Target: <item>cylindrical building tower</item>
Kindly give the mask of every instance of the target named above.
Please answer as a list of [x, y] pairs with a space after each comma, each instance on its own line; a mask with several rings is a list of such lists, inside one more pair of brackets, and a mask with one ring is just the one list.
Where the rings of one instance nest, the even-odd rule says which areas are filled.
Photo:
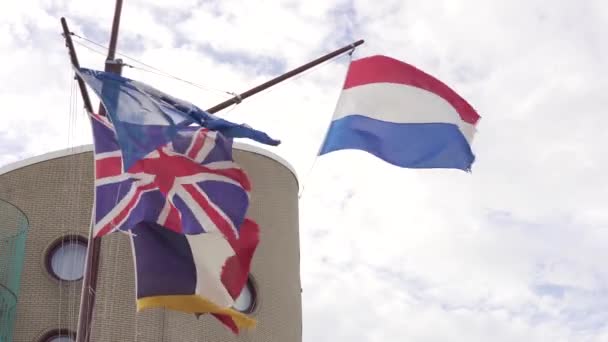
[[[258, 223], [261, 231], [260, 244], [255, 254], [249, 285], [239, 298], [235, 308], [248, 313], [257, 320], [257, 327], [236, 336], [211, 316], [205, 315], [198, 319], [193, 315], [152, 308], [136, 314], [133, 260], [128, 236], [118, 233], [104, 237], [102, 241], [101, 260], [93, 322], [92, 341], [275, 341], [280, 342], [301, 341], [301, 294], [299, 264], [298, 207], [298, 182], [294, 171], [284, 160], [264, 150], [248, 145], [236, 143], [233, 157], [248, 174], [253, 186], [248, 216]], [[93, 194], [93, 158], [91, 145], [46, 154], [0, 168], [0, 199], [8, 201], [21, 209], [29, 219], [29, 230], [25, 247], [25, 256], [15, 320], [13, 342], [34, 342], [69, 341], [76, 329]], [[0, 223], [0, 234], [5, 227]]]

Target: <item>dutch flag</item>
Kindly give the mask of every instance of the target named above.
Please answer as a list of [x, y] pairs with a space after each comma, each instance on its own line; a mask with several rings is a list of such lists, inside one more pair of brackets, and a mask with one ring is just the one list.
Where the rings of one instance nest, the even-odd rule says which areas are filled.
[[343, 149], [356, 149], [365, 151], [389, 163], [403, 168], [453, 168], [469, 171], [475, 158], [471, 149], [476, 124], [480, 117], [470, 104], [442, 82], [422, 71], [408, 64], [386, 56], [377, 55], [360, 59], [352, 62], [329, 129], [319, 155]]

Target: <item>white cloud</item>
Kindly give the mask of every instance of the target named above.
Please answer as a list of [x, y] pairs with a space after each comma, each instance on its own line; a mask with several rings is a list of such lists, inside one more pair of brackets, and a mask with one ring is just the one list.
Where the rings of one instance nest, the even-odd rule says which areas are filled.
[[[305, 341], [446, 341], [600, 341], [608, 339], [606, 324], [608, 273], [602, 263], [608, 256], [608, 215], [604, 209], [608, 191], [604, 173], [608, 166], [606, 128], [608, 49], [603, 42], [608, 9], [603, 1], [381, 1], [240, 1], [202, 2], [186, 1], [125, 2], [120, 49], [126, 53], [178, 76], [224, 90], [241, 92], [273, 76], [273, 68], [292, 68], [345, 43], [345, 37], [367, 41], [354, 55], [388, 54], [416, 65], [448, 83], [472, 103], [482, 116], [474, 146], [477, 159], [472, 174], [448, 170], [405, 170], [387, 165], [362, 152], [346, 151], [323, 156], [307, 176], [339, 95], [348, 58], [344, 57], [250, 99], [225, 114], [228, 119], [249, 124], [283, 140], [283, 145], [273, 149], [294, 164], [306, 188], [301, 204], [302, 269]], [[5, 67], [0, 70], [0, 94], [3, 107], [0, 147], [0, 164], [91, 140], [83, 116], [69, 116], [70, 74], [57, 16], [66, 15], [74, 32], [87, 32], [96, 39], [107, 39], [113, 8], [105, 2], [31, 0], [3, 4], [0, 13], [0, 51]], [[147, 82], [205, 108], [226, 98], [225, 94], [204, 91], [139, 70], [126, 69], [124, 74]], [[103, 58], [78, 46], [83, 65], [101, 69]]]

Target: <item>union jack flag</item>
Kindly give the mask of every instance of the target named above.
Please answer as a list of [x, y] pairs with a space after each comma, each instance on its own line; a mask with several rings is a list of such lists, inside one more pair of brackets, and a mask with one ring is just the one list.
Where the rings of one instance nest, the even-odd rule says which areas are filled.
[[117, 141], [112, 124], [106, 117], [91, 113], [95, 150], [95, 214], [94, 236], [101, 236], [119, 230], [128, 230], [141, 222], [155, 223], [179, 233], [194, 234], [217, 231], [222, 233], [231, 243], [239, 239], [239, 227], [243, 224], [248, 206], [251, 187], [247, 174], [232, 160], [232, 140], [219, 133], [200, 127], [182, 127], [173, 139], [137, 161], [125, 171], [123, 165], [123, 152]]
[[[211, 255], [216, 249], [205, 250], [211, 258], [197, 261], [191, 256], [194, 269], [189, 269], [185, 249], [173, 250], [167, 248], [177, 237], [159, 243], [166, 249], [133, 249], [136, 261], [137, 292], [138, 300], [144, 297], [180, 295], [204, 295], [197, 286], [192, 286], [191, 282], [204, 283], [203, 289], [210, 293], [227, 293], [234, 301], [246, 284], [253, 256], [259, 241], [259, 228], [255, 222], [245, 217], [249, 203], [250, 183], [246, 173], [232, 160], [232, 139], [226, 138], [220, 133], [199, 127], [181, 127], [168, 143], [160, 144], [153, 139], [166, 139], [166, 136], [155, 135], [153, 126], [148, 140], [160, 147], [137, 160], [125, 171], [123, 160], [123, 150], [130, 147], [118, 144], [113, 125], [106, 117], [90, 113], [95, 147], [95, 215], [94, 235], [101, 236], [119, 230], [146, 229], [135, 233], [141, 237], [153, 236], [152, 240], [164, 239], [152, 228], [160, 226], [180, 234], [183, 247], [189, 244], [184, 234], [214, 233], [224, 237], [232, 251], [218, 270], [214, 263], [220, 255]], [[192, 273], [180, 278], [178, 272], [170, 279], [159, 279], [158, 272], [162, 265], [153, 260], [154, 266], [150, 268], [146, 266], [152, 256], [160, 257], [160, 260], [172, 260], [176, 257]], [[236, 311], [227, 310], [223, 313], [208, 311], [236, 334], [239, 330]], [[203, 314], [206, 309], [190, 305], [184, 306], [179, 300], [170, 306], [175, 310]], [[145, 245], [145, 240], [134, 241], [133, 247]], [[171, 264], [172, 269], [184, 269], [183, 265]], [[137, 131], [146, 133], [147, 127], [143, 126]], [[199, 266], [206, 272], [197, 272]]]

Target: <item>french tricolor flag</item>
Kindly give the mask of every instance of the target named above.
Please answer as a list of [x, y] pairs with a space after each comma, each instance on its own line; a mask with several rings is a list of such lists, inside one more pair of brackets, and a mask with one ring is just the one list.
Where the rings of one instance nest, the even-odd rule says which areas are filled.
[[343, 90], [338, 102], [332, 122], [320, 151], [319, 155], [343, 149], [357, 149], [365, 151], [393, 165], [408, 168], [453, 168], [469, 171], [475, 158], [471, 149], [476, 124], [480, 117], [470, 104], [442, 82], [422, 71], [408, 64], [386, 56], [377, 55], [360, 59], [352, 62], [349, 68]]

